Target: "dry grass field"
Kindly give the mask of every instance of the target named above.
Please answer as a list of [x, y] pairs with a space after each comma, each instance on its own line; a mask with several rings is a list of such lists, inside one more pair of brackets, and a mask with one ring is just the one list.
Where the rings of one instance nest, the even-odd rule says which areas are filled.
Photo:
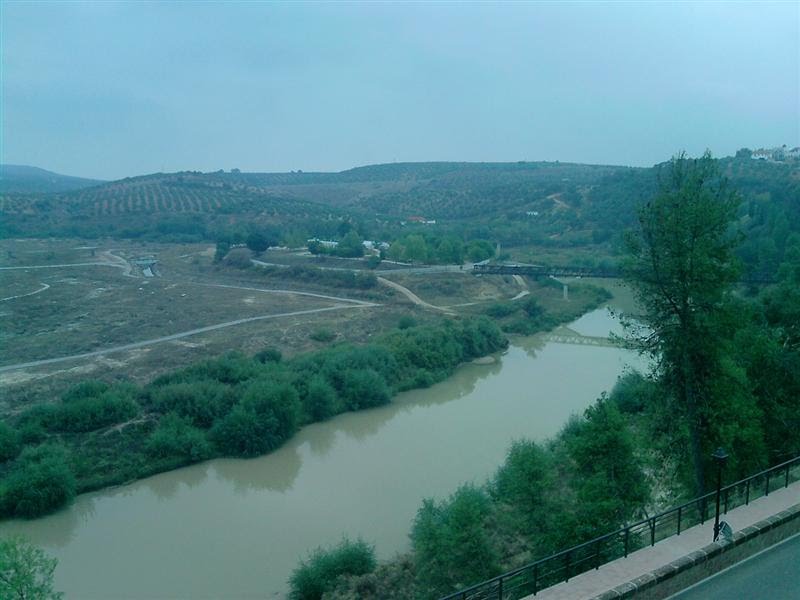
[[[362, 342], [397, 325], [402, 317], [409, 314], [419, 323], [443, 318], [440, 313], [416, 306], [397, 291], [381, 286], [365, 290], [327, 287], [309, 282], [263, 276], [258, 268], [243, 270], [213, 264], [214, 247], [204, 244], [164, 244], [109, 241], [57, 240], [5, 240], [0, 243], [0, 413], [33, 403], [48, 401], [73, 383], [89, 378], [145, 382], [166, 371], [233, 350], [252, 354], [266, 347], [275, 347], [288, 356], [340, 341]], [[432, 304], [445, 306], [512, 298], [520, 286], [509, 278], [476, 278], [462, 273], [397, 274], [390, 277]], [[146, 277], [137, 259], [150, 256], [157, 260], [154, 277]], [[19, 364], [58, 358], [69, 359], [21, 368], [9, 368]], [[332, 331], [334, 339], [328, 342], [314, 341], [319, 330]], [[302, 265], [302, 259], [293, 254], [287, 262]], [[217, 325], [217, 329], [192, 333], [196, 329]], [[189, 333], [171, 340], [158, 340], [166, 336]], [[118, 347], [138, 343], [138, 347], [114, 350]], [[104, 353], [90, 356], [67, 358], [100, 351]], [[259, 318], [239, 324], [234, 321]], [[263, 258], [269, 262], [272, 251]]]
[[[400, 285], [431, 306], [419, 306], [398, 290], [382, 285], [365, 288], [331, 287], [311, 278], [293, 279], [289, 269], [237, 268], [214, 262], [214, 247], [207, 244], [166, 244], [111, 241], [55, 240], [0, 240], [0, 416], [27, 406], [53, 400], [69, 386], [89, 378], [144, 383], [165, 372], [233, 350], [251, 354], [270, 346], [288, 356], [344, 341], [360, 343], [399, 325], [402, 318], [410, 316], [419, 324], [447, 318], [451, 314], [480, 315], [495, 303], [505, 303], [527, 290], [547, 312], [562, 320], [580, 308], [583, 299], [579, 292], [574, 302], [564, 303], [559, 286], [498, 276], [475, 277], [466, 272], [383, 271], [380, 276]], [[322, 261], [290, 251], [269, 251], [259, 258], [265, 262], [338, 268], [364, 265], [353, 261]], [[148, 277], [140, 261], [148, 257], [158, 262]], [[434, 308], [447, 307], [447, 313]]]

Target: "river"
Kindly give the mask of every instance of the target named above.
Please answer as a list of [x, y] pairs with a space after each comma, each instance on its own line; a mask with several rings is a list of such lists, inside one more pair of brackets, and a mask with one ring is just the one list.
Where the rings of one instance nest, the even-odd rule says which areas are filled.
[[[464, 481], [484, 482], [502, 461], [511, 441], [523, 437], [543, 440], [556, 434], [571, 414], [580, 412], [611, 386], [628, 365], [641, 368], [645, 362], [633, 352], [617, 348], [547, 343], [542, 335], [516, 339], [493, 365], [463, 365], [450, 379], [427, 389], [402, 393], [389, 406], [339, 416], [327, 422], [306, 427], [277, 452], [251, 460], [217, 459], [108, 490], [79, 496], [70, 508], [34, 521], [11, 521], [0, 524], [0, 534], [21, 533], [59, 559], [55, 587], [66, 592], [66, 599], [157, 598], [281, 598], [287, 589], [286, 581], [298, 560], [318, 545], [336, 543], [343, 535], [360, 536], [375, 545], [380, 559], [409, 548], [408, 531], [423, 497], [446, 497]], [[620, 327], [605, 308], [586, 314], [568, 327], [584, 335], [601, 336]]]

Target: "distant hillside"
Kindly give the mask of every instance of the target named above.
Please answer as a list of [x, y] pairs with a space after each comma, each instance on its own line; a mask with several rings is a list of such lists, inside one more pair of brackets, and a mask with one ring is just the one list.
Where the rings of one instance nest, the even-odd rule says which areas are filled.
[[[415, 231], [428, 235], [453, 235], [466, 240], [480, 238], [500, 243], [504, 247], [540, 245], [566, 248], [596, 244], [615, 245], [624, 229], [635, 225], [636, 207], [656, 193], [659, 169], [546, 162], [486, 163], [429, 163], [376, 164], [336, 173], [284, 173], [198, 172], [162, 173], [120, 180], [73, 191], [54, 193], [0, 193], [0, 236], [106, 236], [175, 240], [214, 240], [258, 228], [270, 230], [286, 244], [303, 244], [308, 237], [339, 238], [354, 224], [363, 238], [392, 240]], [[739, 223], [747, 235], [740, 252], [749, 264], [767, 270], [782, 260], [790, 233], [800, 233], [800, 170], [797, 163], [782, 163], [740, 157], [719, 159], [720, 168], [743, 197]], [[436, 221], [435, 226], [414, 224], [420, 220]]]
[[187, 239], [212, 239], [218, 230], [240, 223], [281, 226], [332, 219], [329, 208], [300, 199], [290, 198], [271, 190], [223, 181], [215, 174], [182, 172], [170, 174], [156, 174], [125, 179], [65, 193], [37, 194], [0, 194], [0, 213], [5, 215], [0, 231], [3, 236], [38, 235], [92, 237], [109, 235], [128, 238], [145, 237], [151, 238], [164, 237]]
[[487, 218], [506, 214], [509, 210], [516, 214], [545, 210], [553, 204], [553, 198], [560, 195], [572, 200], [584, 194], [605, 175], [631, 171], [628, 167], [589, 165], [551, 162], [480, 163], [448, 162], [400, 163], [365, 166], [337, 173], [214, 173], [203, 176], [238, 188], [265, 191], [345, 209], [364, 218], [377, 218], [399, 221], [411, 216], [423, 216], [429, 219], [464, 219]]
[[0, 169], [0, 193], [4, 194], [9, 193], [50, 193], [65, 192], [89, 187], [101, 184], [104, 181], [62, 175], [36, 167], [17, 165], [1, 164]]

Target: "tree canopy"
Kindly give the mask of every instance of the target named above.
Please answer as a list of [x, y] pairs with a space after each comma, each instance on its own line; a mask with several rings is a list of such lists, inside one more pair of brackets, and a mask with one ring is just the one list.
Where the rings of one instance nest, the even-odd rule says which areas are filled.
[[[690, 159], [681, 153], [666, 166], [659, 178], [659, 189], [655, 196], [640, 208], [638, 215], [639, 228], [626, 239], [628, 255], [624, 265], [625, 274], [644, 310], [643, 320], [646, 327], [639, 331], [639, 340], [655, 357], [667, 397], [669, 415], [685, 425], [689, 458], [692, 464], [694, 488], [697, 494], [705, 493], [705, 473], [715, 436], [713, 429], [720, 414], [721, 395], [731, 386], [720, 385], [731, 373], [721, 355], [726, 306], [732, 286], [741, 273], [735, 254], [738, 237], [732, 228], [739, 203], [739, 196], [720, 175], [717, 164], [707, 152], [700, 159]], [[750, 401], [742, 397], [740, 406]]]

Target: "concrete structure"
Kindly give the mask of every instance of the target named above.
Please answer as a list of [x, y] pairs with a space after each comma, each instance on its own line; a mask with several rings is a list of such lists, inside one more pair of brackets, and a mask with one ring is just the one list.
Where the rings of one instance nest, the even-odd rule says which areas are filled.
[[723, 517], [733, 528], [732, 540], [709, 543], [713, 536], [713, 521], [686, 530], [677, 535], [632, 553], [628, 556], [605, 564], [598, 569], [585, 572], [567, 581], [543, 590], [536, 595], [527, 596], [525, 600], [607, 600], [619, 598], [659, 599], [667, 597], [795, 533], [800, 531], [800, 481], [787, 487], [777, 490], [746, 505], [731, 510]]

